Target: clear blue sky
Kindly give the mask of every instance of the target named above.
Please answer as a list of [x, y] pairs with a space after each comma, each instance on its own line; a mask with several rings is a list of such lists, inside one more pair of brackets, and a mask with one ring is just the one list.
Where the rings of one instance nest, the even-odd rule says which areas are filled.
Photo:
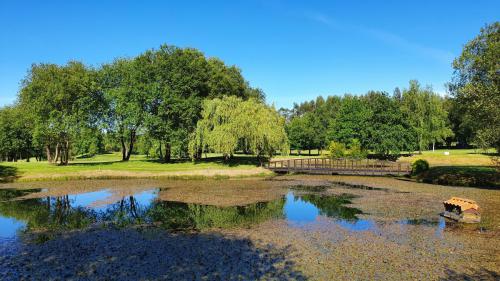
[[452, 59], [460, 53], [463, 44], [477, 35], [481, 27], [500, 18], [500, 1], [259, 1], [32, 1], [0, 1], [0, 105], [13, 102], [22, 79], [32, 63], [47, 62], [62, 64], [74, 59], [96, 66], [120, 56], [134, 56], [149, 48], [156, 48], [162, 43], [198, 48], [207, 55], [219, 57], [227, 63], [239, 66], [252, 86], [263, 88], [267, 95], [267, 101], [278, 106], [290, 107], [292, 103], [312, 99], [319, 95], [361, 94], [371, 89], [392, 92], [396, 86], [405, 87], [410, 79], [417, 79], [423, 84], [432, 85], [436, 91], [444, 93], [444, 83], [450, 80]]

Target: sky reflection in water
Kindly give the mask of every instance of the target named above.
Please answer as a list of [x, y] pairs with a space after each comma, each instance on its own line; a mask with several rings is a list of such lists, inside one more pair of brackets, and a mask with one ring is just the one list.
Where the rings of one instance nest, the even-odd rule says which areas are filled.
[[[372, 220], [359, 219], [357, 215], [362, 214], [361, 210], [346, 206], [353, 197], [349, 195], [329, 196], [318, 193], [309, 193], [290, 191], [283, 198], [273, 201], [256, 203], [244, 206], [223, 207], [156, 200], [161, 190], [155, 189], [140, 191], [136, 194], [122, 198], [113, 196], [113, 192], [107, 189], [99, 191], [56, 197], [11, 201], [8, 200], [27, 194], [27, 191], [5, 190], [0, 190], [0, 240], [7, 240], [15, 238], [18, 231], [24, 228], [51, 227], [62, 225], [66, 228], [77, 228], [101, 221], [111, 222], [121, 225], [158, 222], [167, 229], [193, 229], [198, 230], [212, 227], [221, 228], [237, 226], [247, 227], [271, 219], [285, 219], [291, 227], [304, 227], [308, 225], [328, 221], [350, 231], [377, 231], [377, 223]], [[435, 222], [414, 220], [407, 220], [398, 222], [401, 226], [415, 224], [436, 227], [436, 235], [441, 236], [446, 223], [442, 218]]]

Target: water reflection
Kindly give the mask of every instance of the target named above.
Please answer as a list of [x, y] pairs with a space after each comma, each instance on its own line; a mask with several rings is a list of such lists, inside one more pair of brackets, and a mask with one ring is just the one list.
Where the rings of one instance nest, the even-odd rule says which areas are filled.
[[187, 229], [200, 230], [208, 228], [245, 227], [271, 219], [282, 218], [285, 198], [273, 201], [256, 203], [243, 206], [221, 207], [217, 206], [157, 200], [157, 196], [162, 191], [157, 189], [139, 193], [134, 195], [125, 196], [113, 203], [104, 205], [100, 204], [94, 205], [98, 201], [112, 200], [113, 196], [107, 191], [101, 191], [82, 194], [20, 200], [11, 200], [24, 195], [27, 193], [15, 190], [0, 190], [0, 222], [3, 230], [0, 234], [2, 238], [12, 238], [18, 230], [24, 228], [28, 231], [39, 230], [60, 230], [82, 228], [94, 223], [101, 223], [112, 224], [120, 227], [132, 225], [147, 224], [155, 224], [171, 230]]
[[421, 219], [408, 219], [397, 222], [402, 225], [421, 225], [431, 227], [436, 227], [435, 234], [438, 238], [443, 236], [444, 229], [446, 228], [446, 222], [445, 218], [441, 217], [436, 218], [438, 219], [432, 220], [419, 218]]
[[353, 231], [375, 230], [376, 226], [375, 222], [371, 220], [358, 219], [357, 215], [362, 214], [362, 211], [356, 208], [345, 206], [350, 203], [351, 203], [352, 195], [344, 194], [337, 196], [325, 195], [313, 193], [311, 194], [299, 194], [295, 195], [293, 192], [289, 192], [286, 197], [285, 214], [289, 224], [302, 226], [314, 222], [318, 221], [323, 217], [333, 218], [335, 223], [343, 228]]
[[[350, 231], [377, 231], [377, 223], [372, 220], [367, 220], [358, 218], [362, 211], [349, 205], [354, 196], [348, 194], [336, 195], [326, 195], [322, 193], [311, 193], [293, 189], [279, 199], [239, 206], [222, 207], [211, 205], [159, 200], [167, 196], [161, 196], [166, 190], [160, 189], [140, 190], [135, 193], [117, 196], [116, 191], [102, 190], [79, 194], [20, 200], [13, 199], [41, 190], [26, 190], [0, 189], [0, 239], [9, 239], [15, 237], [16, 231], [23, 230], [29, 231], [42, 230], [64, 230], [81, 228], [98, 223], [103, 223], [122, 227], [134, 225], [153, 224], [171, 230], [201, 230], [211, 228], [248, 227], [272, 219], [285, 219], [289, 225], [303, 227], [316, 222], [328, 221]], [[444, 220], [435, 221], [409, 220], [396, 222], [401, 225], [416, 224], [437, 227], [437, 231], [441, 233], [445, 227]]]

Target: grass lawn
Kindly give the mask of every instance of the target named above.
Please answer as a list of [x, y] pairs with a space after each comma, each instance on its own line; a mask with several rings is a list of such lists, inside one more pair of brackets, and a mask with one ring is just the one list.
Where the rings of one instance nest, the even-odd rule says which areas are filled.
[[69, 165], [65, 166], [54, 165], [47, 162], [37, 162], [33, 159], [29, 162], [22, 161], [16, 162], [4, 162], [0, 164], [0, 181], [6, 181], [15, 178], [19, 180], [61, 179], [94, 178], [122, 178], [133, 177], [178, 176], [182, 177], [191, 176], [235, 176], [256, 175], [267, 172], [264, 169], [259, 167], [259, 162], [254, 157], [243, 155], [238, 155], [226, 162], [219, 155], [207, 155], [210, 156], [195, 163], [188, 160], [178, 161], [175, 160], [171, 163], [162, 163], [153, 159], [149, 159], [143, 155], [132, 155], [130, 161], [126, 162], [121, 161], [121, 153], [107, 154], [97, 155], [93, 157], [73, 160]]
[[[74, 159], [68, 166], [53, 165], [46, 162], [37, 162], [33, 159], [29, 162], [22, 161], [0, 163], [0, 182], [16, 180], [23, 181], [63, 179], [112, 178], [130, 178], [177, 177], [186, 178], [255, 176], [272, 173], [267, 170], [263, 169], [256, 158], [248, 155], [237, 155], [226, 163], [219, 154], [209, 154], [208, 157], [194, 163], [188, 160], [175, 160], [171, 163], [166, 164], [142, 155], [133, 155], [129, 162], [121, 162], [121, 153], [100, 154], [89, 158]], [[418, 159], [424, 159], [429, 162], [431, 169], [422, 180], [429, 182], [454, 185], [497, 185], [498, 174], [492, 166], [491, 155], [492, 151], [488, 154], [473, 150], [449, 150], [449, 156], [443, 153], [448, 150], [425, 151], [422, 155], [416, 154], [410, 157], [401, 157], [399, 161], [405, 161], [412, 162]], [[285, 158], [298, 158], [297, 154], [285, 157], [277, 155], [274, 159]], [[318, 150], [311, 152], [317, 154]], [[300, 157], [310, 157], [304, 155]]]
[[[471, 149], [459, 149], [443, 150], [439, 150], [431, 151], [425, 151], [421, 154], [415, 154], [410, 157], [402, 157], [398, 160], [401, 161], [413, 162], [419, 159], [423, 159], [428, 161], [431, 166], [489, 166], [493, 165], [492, 161], [491, 156], [494, 152], [493, 149], [486, 151]], [[449, 152], [449, 155], [445, 155], [445, 152]]]
[[464, 186], [484, 187], [495, 188], [500, 188], [500, 175], [494, 167], [478, 166], [436, 166], [430, 168], [428, 171], [423, 173], [417, 177], [418, 180], [427, 183], [439, 184], [443, 185]]
[[[493, 166], [492, 156], [495, 151], [491, 149], [487, 151], [468, 149], [453, 149], [449, 150], [425, 151], [421, 154], [415, 154], [410, 157], [403, 157], [398, 160], [403, 161], [413, 162], [419, 159], [423, 159], [428, 161], [430, 165], [430, 170], [418, 176], [417, 180], [429, 183], [446, 185], [496, 188], [500, 188], [500, 175]], [[445, 155], [445, 152], [449, 152], [449, 155]]]

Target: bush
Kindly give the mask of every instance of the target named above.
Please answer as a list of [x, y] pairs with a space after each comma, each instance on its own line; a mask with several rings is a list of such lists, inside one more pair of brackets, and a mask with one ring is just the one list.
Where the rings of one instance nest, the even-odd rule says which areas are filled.
[[350, 144], [349, 155], [350, 158], [357, 159], [363, 159], [367, 157], [367, 151], [362, 148], [360, 143], [358, 139], [353, 139]]
[[338, 142], [332, 141], [329, 145], [328, 149], [330, 153], [330, 158], [341, 158], [345, 156], [346, 152], [346, 148], [344, 144]]
[[412, 174], [414, 175], [418, 175], [428, 170], [429, 170], [429, 164], [426, 160], [420, 159], [419, 159], [412, 163]]

